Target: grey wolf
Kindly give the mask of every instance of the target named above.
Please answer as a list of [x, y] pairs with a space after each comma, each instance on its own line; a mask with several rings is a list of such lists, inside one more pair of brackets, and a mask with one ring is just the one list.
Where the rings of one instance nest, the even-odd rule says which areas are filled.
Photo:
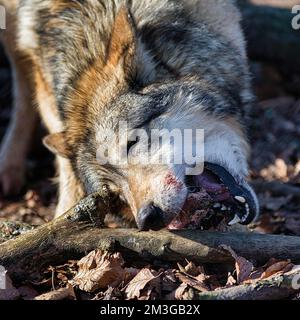
[[[234, 195], [248, 206], [241, 223], [249, 223], [258, 213], [257, 199], [247, 181], [249, 149], [246, 135], [247, 111], [251, 105], [252, 99], [244, 39], [240, 26], [240, 14], [233, 1], [226, 0], [84, 0], [0, 0], [0, 4], [7, 8], [8, 31], [1, 31], [1, 39], [13, 65], [15, 85], [15, 113], [1, 150], [0, 185], [5, 193], [18, 191], [23, 181], [24, 163], [36, 117], [31, 97], [35, 99], [40, 115], [50, 134], [43, 141], [56, 155], [59, 179], [59, 201], [57, 207], [57, 216], [71, 207], [84, 195], [95, 191], [105, 184], [120, 197], [122, 217], [136, 222], [140, 229], [158, 229], [168, 224], [182, 209], [189, 193], [195, 187], [205, 187], [221, 194], [227, 191], [219, 188], [222, 181], [226, 185], [226, 174], [234, 179], [230, 188], [239, 191]], [[201, 179], [186, 177], [184, 169], [187, 164], [171, 169], [166, 165], [157, 166], [129, 165], [125, 168], [98, 164], [96, 157], [97, 149], [106, 142], [107, 137], [102, 134], [107, 129], [116, 130], [121, 119], [129, 123], [128, 134], [139, 127], [147, 130], [169, 128], [189, 129], [202, 128], [205, 132], [205, 162], [213, 165]], [[117, 148], [111, 145], [112, 152]]]

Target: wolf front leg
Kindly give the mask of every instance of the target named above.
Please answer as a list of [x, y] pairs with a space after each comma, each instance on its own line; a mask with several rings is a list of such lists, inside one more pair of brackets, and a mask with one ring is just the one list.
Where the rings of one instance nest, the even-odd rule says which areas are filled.
[[30, 60], [24, 57], [21, 53], [16, 51], [15, 32], [15, 18], [9, 15], [7, 23], [7, 30], [1, 35], [0, 39], [5, 48], [11, 64], [13, 79], [13, 88], [14, 108], [12, 114], [11, 121], [1, 146], [0, 153], [0, 186], [1, 192], [5, 195], [15, 194], [19, 192], [24, 182], [26, 163], [26, 157], [29, 150], [37, 119], [37, 114], [34, 109], [32, 102], [32, 91], [33, 85], [30, 78], [31, 70], [31, 65]]
[[20, 190], [24, 183], [26, 164], [26, 159], [31, 143], [33, 133], [36, 125], [37, 115], [31, 104], [30, 91], [26, 86], [26, 81], [22, 73], [19, 69], [14, 72], [16, 73], [15, 78], [17, 79], [14, 83], [15, 87], [14, 92], [14, 108], [11, 121], [1, 146], [0, 157], [0, 186], [3, 193], [5, 195], [17, 194]]

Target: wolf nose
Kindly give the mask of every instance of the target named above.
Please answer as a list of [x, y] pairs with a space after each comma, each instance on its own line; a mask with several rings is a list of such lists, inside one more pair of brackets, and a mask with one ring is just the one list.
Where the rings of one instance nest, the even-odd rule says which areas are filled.
[[143, 231], [154, 230], [159, 230], [165, 227], [164, 220], [164, 215], [162, 210], [158, 207], [153, 204], [148, 204], [148, 205], [140, 209], [137, 220], [137, 223], [139, 230]]

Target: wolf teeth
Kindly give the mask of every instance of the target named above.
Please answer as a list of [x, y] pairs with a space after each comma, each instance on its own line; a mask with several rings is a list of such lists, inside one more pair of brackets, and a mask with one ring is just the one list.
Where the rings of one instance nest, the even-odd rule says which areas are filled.
[[241, 220], [241, 222], [245, 222], [248, 217], [250, 213], [250, 208], [248, 204], [246, 202], [245, 206], [246, 210], [246, 214], [244, 215], [243, 216]]
[[224, 205], [222, 205], [221, 210], [222, 211], [226, 211], [227, 209], [228, 208]]
[[221, 204], [219, 203], [215, 203], [213, 206], [213, 208], [220, 208], [221, 206]]
[[239, 215], [235, 215], [234, 218], [227, 224], [231, 226], [240, 222], [242, 220], [237, 216]]
[[244, 197], [240, 196], [235, 196], [234, 198], [241, 203], [246, 203], [246, 201]]
[[249, 215], [250, 211], [249, 205], [246, 203], [245, 206], [247, 214], [248, 215]]

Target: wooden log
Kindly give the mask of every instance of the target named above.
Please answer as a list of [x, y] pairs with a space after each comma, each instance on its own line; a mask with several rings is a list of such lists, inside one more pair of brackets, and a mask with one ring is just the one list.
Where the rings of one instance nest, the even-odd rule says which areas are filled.
[[244, 284], [237, 286], [229, 288], [217, 290], [209, 292], [195, 292], [193, 298], [195, 300], [276, 300], [285, 299], [295, 294], [300, 291], [300, 268], [298, 267], [293, 270], [287, 273], [275, 276], [249, 284]]
[[81, 201], [73, 208], [60, 217], [33, 230], [0, 244], [0, 264], [10, 271], [14, 278], [24, 278], [28, 276], [36, 277], [41, 268], [56, 261], [62, 261], [66, 258], [71, 257], [73, 252], [76, 257], [76, 243], [73, 243], [69, 249], [64, 246], [65, 250], [60, 249], [60, 243], [63, 243], [65, 238], [67, 246], [67, 239], [74, 233], [94, 227], [99, 226], [103, 226], [104, 216], [109, 213], [111, 198], [113, 197], [105, 187], [99, 193], [90, 195]]

